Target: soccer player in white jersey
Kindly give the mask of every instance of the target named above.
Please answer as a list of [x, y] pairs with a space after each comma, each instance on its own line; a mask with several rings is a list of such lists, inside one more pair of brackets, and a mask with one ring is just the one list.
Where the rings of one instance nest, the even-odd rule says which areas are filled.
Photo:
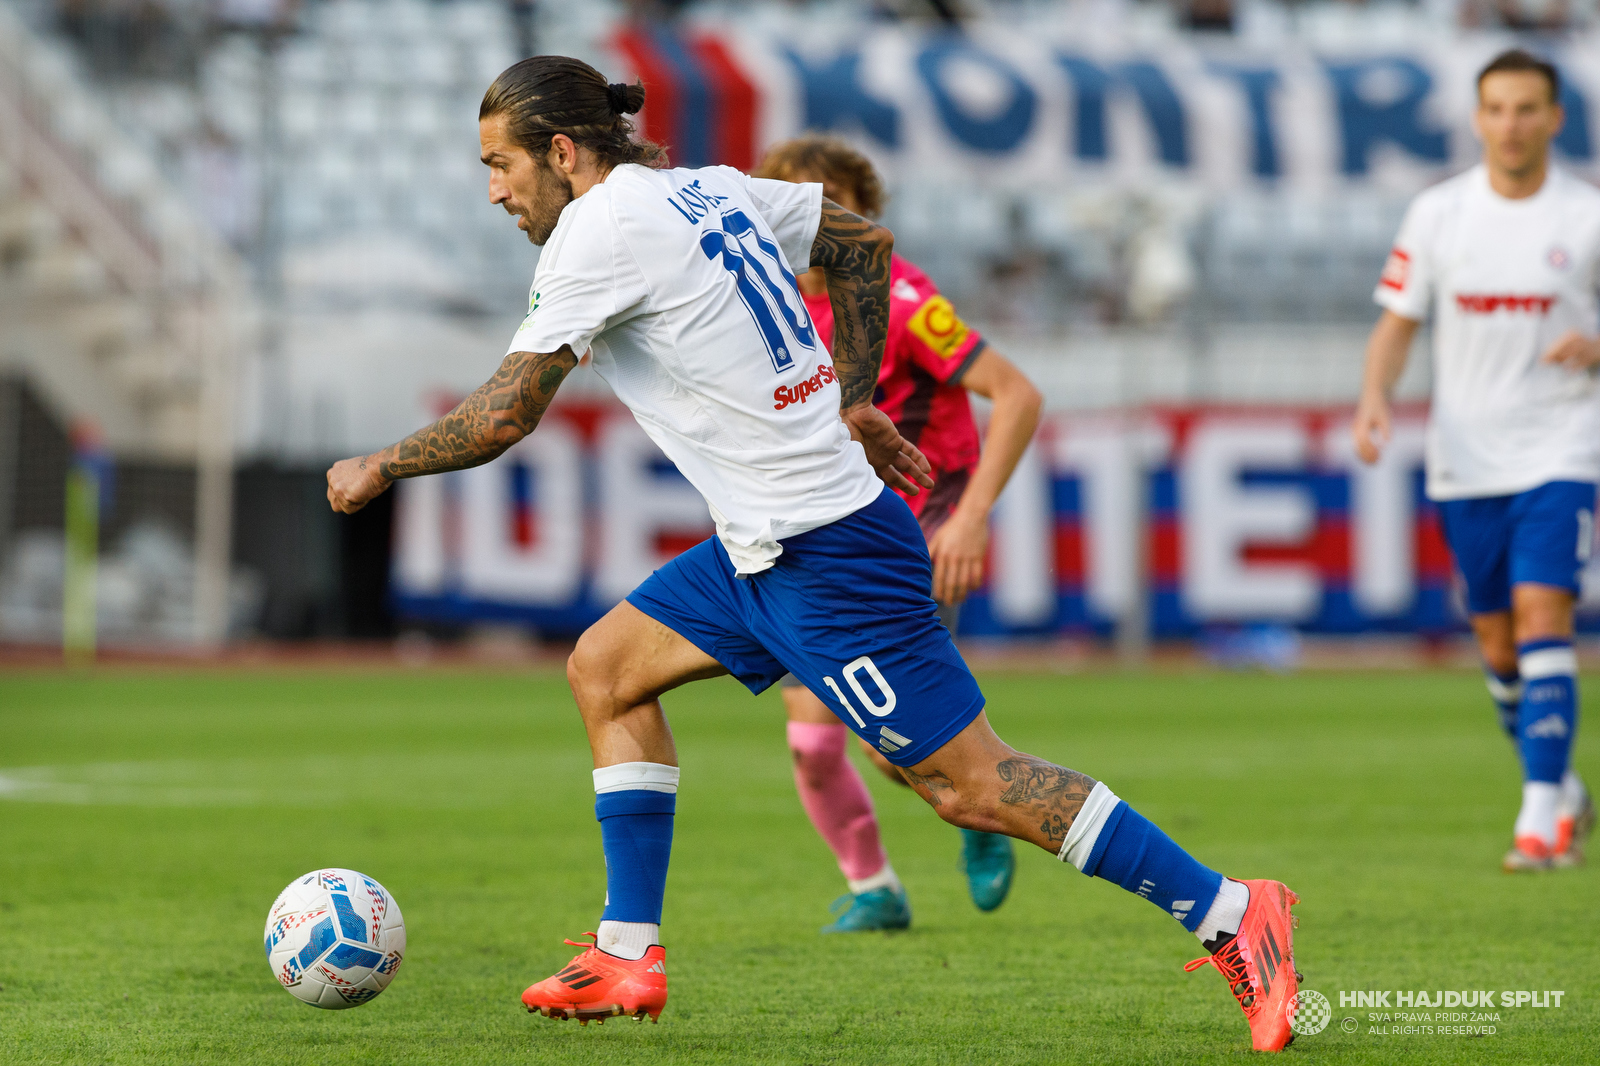
[[[350, 513], [402, 478], [487, 463], [531, 431], [583, 352], [648, 434], [707, 499], [717, 534], [666, 564], [582, 636], [568, 664], [568, 676], [590, 740], [608, 894], [594, 944], [521, 996], [526, 1008], [552, 1018], [658, 1017], [668, 996], [660, 925], [679, 776], [674, 743], [657, 697], [691, 680], [731, 673], [757, 693], [791, 672], [901, 768], [919, 794], [949, 823], [1020, 838], [1156, 904], [1201, 940], [1209, 954], [1190, 965], [1215, 964], [1245, 1011], [1256, 1049], [1280, 1050], [1291, 1037], [1286, 1011], [1297, 989], [1290, 908], [1298, 899], [1279, 881], [1233, 881], [1202, 865], [1097, 780], [1008, 747], [987, 723], [983, 696], [937, 616], [928, 551], [913, 513], [886, 485], [931, 487], [926, 460], [871, 403], [889, 327], [891, 234], [824, 199], [820, 186], [751, 178], [731, 168], [665, 169], [662, 149], [630, 139], [644, 87], [610, 84], [585, 62], [546, 55], [521, 61], [498, 77], [480, 105], [481, 160], [490, 168], [490, 194], [544, 250], [533, 279], [531, 308], [497, 374], [445, 417], [379, 453], [337, 462], [328, 473], [330, 504]], [[806, 311], [794, 273], [816, 265], [826, 270], [834, 315], [831, 359]]]
[[1479, 76], [1475, 124], [1484, 148], [1481, 164], [1420, 194], [1409, 209], [1374, 296], [1384, 310], [1369, 340], [1362, 392], [1352, 431], [1360, 458], [1374, 463], [1390, 434], [1390, 392], [1402, 372], [1417, 325], [1433, 312], [1433, 400], [1426, 442], [1426, 487], [1466, 584], [1469, 615], [1503, 727], [1518, 746], [1524, 777], [1522, 804], [1503, 865], [1510, 872], [1581, 863], [1583, 841], [1594, 821], [1594, 806], [1569, 760], [1579, 717], [1572, 619], [1580, 572], [1589, 555], [1600, 460], [1600, 298], [1600, 191], [1549, 164], [1549, 145], [1563, 123], [1557, 70], [1529, 53], [1513, 49], [1492, 61]]

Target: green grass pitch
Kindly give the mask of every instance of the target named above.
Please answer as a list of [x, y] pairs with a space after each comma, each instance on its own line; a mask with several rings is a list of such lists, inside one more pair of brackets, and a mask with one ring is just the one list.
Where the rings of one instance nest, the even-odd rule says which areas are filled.
[[[1247, 1026], [1216, 971], [1181, 972], [1199, 945], [1153, 906], [1025, 848], [1011, 899], [992, 916], [974, 911], [955, 868], [959, 839], [911, 794], [869, 773], [891, 855], [912, 896], [914, 929], [900, 935], [817, 936], [842, 881], [794, 798], [776, 693], [754, 699], [730, 680], [699, 683], [667, 696], [684, 774], [664, 926], [672, 997], [658, 1027], [622, 1019], [585, 1029], [524, 1014], [517, 995], [571, 957], [561, 939], [596, 927], [604, 883], [585, 741], [562, 677], [552, 672], [396, 670], [14, 672], [0, 679], [0, 1055], [5, 1064], [1021, 1063], [1234, 1062], [1250, 1056]], [[1236, 876], [1282, 878], [1303, 895], [1297, 950], [1306, 985], [1333, 1000], [1333, 1025], [1291, 1046], [1283, 1061], [1579, 1063], [1600, 1059], [1600, 965], [1596, 965], [1596, 869], [1517, 878], [1497, 871], [1519, 795], [1517, 767], [1478, 678], [1465, 672], [1245, 676], [1198, 673], [985, 676], [993, 724], [1011, 744], [1100, 777], [1207, 863]], [[268, 905], [291, 878], [322, 865], [354, 867], [382, 880], [404, 908], [410, 950], [393, 986], [371, 1005], [324, 1013], [291, 1000], [268, 974], [260, 939]], [[1478, 1037], [1369, 1032], [1368, 1012], [1339, 1007], [1338, 991], [1483, 989], [1564, 991], [1561, 1007], [1500, 1009], [1496, 1034]], [[1593, 740], [1580, 742], [1578, 766], [1600, 781]]]

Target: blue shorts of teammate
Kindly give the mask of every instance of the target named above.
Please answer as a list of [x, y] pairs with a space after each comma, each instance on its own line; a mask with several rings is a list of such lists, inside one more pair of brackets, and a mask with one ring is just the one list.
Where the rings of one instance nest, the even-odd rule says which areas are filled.
[[1596, 484], [1556, 480], [1513, 495], [1443, 501], [1438, 504], [1444, 533], [1467, 586], [1469, 612], [1476, 614], [1505, 612], [1511, 609], [1511, 589], [1515, 584], [1530, 583], [1559, 587], [1578, 594], [1580, 573], [1589, 557], [1592, 542]]
[[931, 595], [931, 563], [921, 529], [902, 498], [885, 490], [873, 503], [840, 520], [782, 541], [783, 553], [768, 570], [740, 579], [719, 539], [711, 537], [660, 568], [626, 598], [630, 604], [670, 628], [722, 664], [753, 692], [760, 693], [790, 671], [859, 735], [900, 766], [911, 766], [925, 759], [961, 731], [984, 710], [984, 698], [940, 618]]

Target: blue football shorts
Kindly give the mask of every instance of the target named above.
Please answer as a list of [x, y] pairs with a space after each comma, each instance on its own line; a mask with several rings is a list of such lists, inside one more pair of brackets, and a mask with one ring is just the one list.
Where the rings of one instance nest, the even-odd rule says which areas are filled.
[[1505, 612], [1511, 608], [1511, 587], [1521, 583], [1543, 584], [1579, 593], [1581, 571], [1589, 558], [1594, 532], [1595, 483], [1555, 481], [1512, 495], [1443, 501], [1437, 503], [1447, 543], [1465, 580], [1469, 610], [1474, 614]]
[[[939, 604], [935, 600], [940, 621], [953, 636], [958, 630], [962, 603], [946, 604]], [[792, 673], [787, 673], [777, 682], [781, 688], [802, 688], [806, 686]]]
[[984, 710], [984, 697], [941, 620], [931, 594], [931, 563], [921, 529], [904, 500], [885, 490], [873, 503], [840, 520], [782, 541], [783, 552], [770, 569], [740, 579], [719, 539], [711, 537], [660, 568], [627, 597], [628, 602], [716, 659], [753, 692], [758, 694], [791, 672], [857, 733], [899, 766], [920, 763], [963, 729]]

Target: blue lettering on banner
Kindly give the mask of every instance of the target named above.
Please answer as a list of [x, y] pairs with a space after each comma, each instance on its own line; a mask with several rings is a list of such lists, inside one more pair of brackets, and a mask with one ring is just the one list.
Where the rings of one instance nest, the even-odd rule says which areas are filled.
[[1279, 177], [1282, 172], [1274, 131], [1272, 97], [1282, 84], [1281, 74], [1272, 67], [1247, 67], [1213, 61], [1207, 67], [1213, 74], [1234, 79], [1244, 93], [1252, 131], [1252, 172], [1260, 177], [1272, 178]]
[[1162, 70], [1150, 61], [1138, 60], [1103, 67], [1081, 56], [1058, 53], [1057, 60], [1072, 80], [1076, 99], [1074, 154], [1083, 159], [1106, 160], [1109, 154], [1106, 120], [1107, 100], [1111, 90], [1120, 84], [1132, 89], [1142, 105], [1156, 141], [1158, 157], [1164, 164], [1186, 168], [1190, 161], [1187, 140], [1187, 119], [1181, 100]]
[[[1320, 56], [1308, 49], [1230, 50], [1193, 39], [1146, 46], [1110, 35], [1092, 51], [1055, 34], [1019, 39], [996, 23], [988, 37], [874, 27], [868, 34], [806, 33], [801, 41], [769, 38], [740, 45], [752, 68], [777, 78], [754, 78], [755, 108], [738, 116], [776, 138], [807, 132], [831, 132], [858, 140], [886, 166], [932, 167], [951, 154], [1014, 162], [1008, 181], [1058, 182], [1076, 164], [1123, 163], [1118, 173], [1159, 168], [1216, 185], [1251, 178], [1317, 183], [1330, 178], [1369, 179], [1375, 154], [1394, 153], [1414, 164], [1407, 183], [1419, 187], [1469, 163], [1477, 153], [1464, 114], [1442, 104], [1464, 90], [1480, 45], [1467, 41], [1437, 49], [1418, 41], [1375, 51], [1358, 46]], [[1587, 98], [1595, 76], [1581, 60], [1600, 40], [1594, 32], [1543, 49], [1563, 60], [1573, 76], [1562, 78], [1561, 102], [1568, 118], [1554, 142], [1563, 157], [1594, 178], [1600, 155]], [[697, 49], [680, 47], [662, 59], [697, 66], [712, 95], [696, 121], [694, 145], [675, 132], [674, 155], [690, 166], [734, 119], [719, 111], [718, 78]], [[1110, 111], [1124, 111], [1143, 129], [1120, 145]], [[902, 120], [918, 108], [929, 113], [933, 126], [911, 139]], [[1296, 161], [1289, 158], [1288, 130], [1319, 141]], [[694, 224], [717, 212], [675, 199], [673, 207]], [[685, 122], [681, 101], [701, 95], [699, 83], [687, 85], [669, 110]], [[1066, 161], [1043, 148], [1066, 132]], [[1056, 107], [1067, 111], [1067, 130], [1049, 129]], [[1202, 100], [1229, 97], [1225, 107], [1200, 106]], [[965, 93], [970, 77], [984, 92]]]
[[[1343, 145], [1341, 170], [1345, 175], [1364, 175], [1368, 172], [1370, 151], [1385, 140], [1426, 161], [1440, 164], [1448, 162], [1448, 136], [1445, 131], [1425, 128], [1419, 109], [1432, 90], [1433, 77], [1415, 61], [1401, 56], [1387, 56], [1350, 63], [1324, 63], [1335, 92]], [[1399, 92], [1386, 93], [1387, 99], [1373, 99], [1363, 91], [1363, 84], [1387, 74], [1399, 82]]]
[[860, 51], [847, 51], [814, 66], [795, 50], [785, 48], [784, 53], [793, 66], [801, 84], [804, 110], [803, 129], [819, 131], [838, 130], [848, 131], [854, 123], [887, 148], [899, 148], [899, 114], [895, 107], [871, 97], [861, 86], [858, 77], [861, 58]]
[[[964, 37], [953, 35], [939, 38], [922, 50], [916, 61], [918, 71], [931, 94], [942, 122], [954, 137], [969, 148], [990, 153], [1010, 152], [1030, 134], [1037, 106], [1037, 94], [1006, 61], [979, 49]], [[1010, 102], [993, 117], [979, 117], [968, 114], [942, 83], [942, 73], [946, 64], [959, 58], [988, 67], [1010, 85]]]

